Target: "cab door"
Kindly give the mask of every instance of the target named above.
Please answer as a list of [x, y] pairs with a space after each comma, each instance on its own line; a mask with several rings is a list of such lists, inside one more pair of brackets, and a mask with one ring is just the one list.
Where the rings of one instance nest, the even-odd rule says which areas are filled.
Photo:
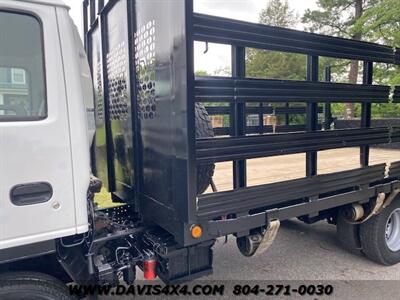
[[55, 7], [51, 5], [40, 5], [28, 2], [0, 0], [0, 249], [8, 248], [47, 240], [75, 233], [75, 219], [73, 185], [73, 175], [67, 101], [64, 80], [64, 69]]

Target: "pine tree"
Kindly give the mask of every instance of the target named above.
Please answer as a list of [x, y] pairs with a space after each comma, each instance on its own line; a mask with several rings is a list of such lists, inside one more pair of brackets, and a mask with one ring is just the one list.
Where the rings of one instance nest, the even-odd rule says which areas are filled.
[[[318, 0], [319, 10], [307, 10], [302, 19], [302, 21], [306, 26], [309, 31], [366, 41], [382, 43], [395, 47], [400, 47], [400, 0]], [[374, 82], [377, 84], [385, 84], [396, 85], [400, 84], [400, 67], [388, 64], [374, 64]], [[394, 117], [400, 110], [399, 105], [393, 104], [374, 104], [372, 108], [373, 117]], [[357, 83], [359, 71], [359, 62], [352, 61], [349, 68], [348, 81], [351, 83]], [[351, 118], [359, 114], [359, 106], [355, 106], [351, 104], [347, 104], [345, 113], [346, 117]], [[334, 105], [338, 110], [340, 104]]]
[[[365, 35], [367, 35], [360, 26], [356, 26], [357, 22], [362, 18], [365, 11], [372, 6], [377, 3], [378, 0], [318, 0], [317, 2], [319, 9], [317, 10], [306, 10], [302, 20], [307, 25], [306, 27], [309, 31], [314, 32], [354, 39], [355, 40], [362, 40]], [[359, 61], [351, 61], [350, 64], [348, 78], [348, 82], [355, 84], [358, 82], [359, 66]], [[353, 103], [349, 103], [345, 105], [346, 108], [345, 117], [351, 119], [355, 117], [355, 107]]]
[[[260, 78], [281, 79], [306, 80], [306, 57], [303, 55], [292, 54], [274, 51], [270, 51], [253, 49], [247, 49], [246, 66], [246, 76]], [[287, 0], [268, 0], [266, 6], [266, 8], [261, 11], [259, 19], [260, 23], [267, 25], [289, 28], [294, 28], [299, 22], [299, 18], [291, 8], [290, 8]]]

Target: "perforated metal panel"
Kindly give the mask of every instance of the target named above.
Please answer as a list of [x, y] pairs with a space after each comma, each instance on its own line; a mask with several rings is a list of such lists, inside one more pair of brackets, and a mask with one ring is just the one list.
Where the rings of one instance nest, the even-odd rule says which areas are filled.
[[94, 77], [95, 83], [95, 87], [96, 107], [96, 120], [100, 122], [104, 122], [104, 101], [103, 94], [102, 73], [102, 68], [101, 59], [99, 55], [97, 58], [97, 63], [96, 74]]
[[128, 104], [127, 81], [127, 58], [126, 51], [125, 42], [122, 42], [115, 47], [116, 48], [111, 49], [107, 55], [107, 62], [108, 84], [109, 98], [108, 96], [109, 106], [109, 116], [111, 120], [127, 120], [128, 116]]
[[[193, 84], [188, 63], [191, 53], [192, 41], [187, 39], [186, 32], [190, 25], [186, 13], [192, 11], [191, 1], [181, 0], [168, 1], [162, 0], [115, 0], [107, 3], [97, 20], [101, 30], [101, 66], [98, 73], [102, 70], [103, 94], [96, 94], [104, 99], [104, 108], [99, 103], [98, 110], [99, 114], [104, 112], [104, 116], [97, 119], [105, 123], [106, 132], [98, 131], [99, 142], [106, 140], [109, 186], [114, 201], [129, 203], [143, 218], [143, 222], [154, 222], [175, 236], [179, 245], [188, 244], [189, 235], [188, 224], [193, 224], [195, 216], [196, 182], [196, 169], [194, 157], [195, 141], [194, 100], [193, 93], [187, 86]], [[100, 91], [101, 82], [94, 81]], [[91, 66], [95, 74], [98, 66]]]
[[137, 85], [138, 117], [142, 119], [151, 119], [155, 118], [157, 109], [156, 104], [156, 92], [155, 88], [156, 82], [156, 71], [155, 67], [156, 65], [155, 54], [156, 42], [155, 33], [156, 29], [154, 19], [138, 29], [134, 36], [135, 46], [135, 57]]

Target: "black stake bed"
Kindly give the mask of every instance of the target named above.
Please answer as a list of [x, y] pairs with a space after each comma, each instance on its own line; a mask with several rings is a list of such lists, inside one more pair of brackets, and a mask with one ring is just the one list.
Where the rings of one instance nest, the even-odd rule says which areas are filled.
[[[387, 46], [314, 34], [194, 13], [192, 0], [129, 0], [84, 1], [85, 29], [85, 41], [92, 71], [96, 98], [96, 122], [97, 126], [94, 169], [112, 194], [114, 201], [129, 203], [132, 212], [142, 217], [144, 222], [152, 222], [169, 232], [180, 246], [190, 246], [228, 234], [242, 234], [258, 227], [266, 226], [270, 220], [312, 215], [351, 203], [369, 201], [382, 192], [389, 193], [400, 183], [400, 160], [388, 168], [386, 164], [370, 165], [369, 147], [373, 145], [400, 142], [400, 128], [395, 126], [371, 127], [371, 103], [400, 103], [400, 88], [373, 85], [373, 63], [400, 64], [400, 51]], [[253, 48], [302, 54], [308, 57], [307, 80], [299, 81], [246, 78], [246, 48]], [[284, 155], [305, 152], [306, 178], [247, 187], [247, 159]], [[232, 46], [232, 77], [194, 77], [194, 41], [227, 44]], [[362, 84], [332, 83], [329, 68], [325, 76], [326, 82], [319, 81], [319, 56], [364, 61], [364, 78]], [[233, 190], [198, 195], [198, 169], [204, 166], [227, 161], [233, 162]], [[322, 175], [317, 173], [318, 151], [347, 147], [360, 147], [360, 166], [356, 169]], [[331, 129], [332, 118], [331, 103], [361, 103], [362, 109], [361, 127], [352, 129]], [[214, 129], [214, 137], [196, 137], [195, 103], [203, 103], [209, 115], [229, 115], [229, 125]], [[263, 117], [266, 113], [285, 117], [287, 123], [274, 126], [264, 124]], [[306, 114], [305, 125], [291, 125], [287, 120], [294, 114]], [[198, 240], [191, 236], [192, 225], [200, 225], [204, 231]], [[259, 126], [247, 124], [247, 115], [258, 115]], [[263, 104], [272, 102], [287, 104], [275, 109]], [[325, 120], [319, 123], [318, 114], [325, 113]], [[307, 106], [297, 107], [289, 105], [301, 102]], [[204, 260], [208, 259], [208, 250], [204, 250]], [[172, 259], [166, 256], [164, 263]]]

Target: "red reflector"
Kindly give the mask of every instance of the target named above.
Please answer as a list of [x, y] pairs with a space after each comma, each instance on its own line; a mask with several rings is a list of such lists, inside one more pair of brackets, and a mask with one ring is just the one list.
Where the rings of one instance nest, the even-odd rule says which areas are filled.
[[147, 259], [149, 260], [145, 260], [143, 266], [144, 274], [144, 278], [148, 280], [154, 280], [156, 277], [156, 260], [154, 259]]

